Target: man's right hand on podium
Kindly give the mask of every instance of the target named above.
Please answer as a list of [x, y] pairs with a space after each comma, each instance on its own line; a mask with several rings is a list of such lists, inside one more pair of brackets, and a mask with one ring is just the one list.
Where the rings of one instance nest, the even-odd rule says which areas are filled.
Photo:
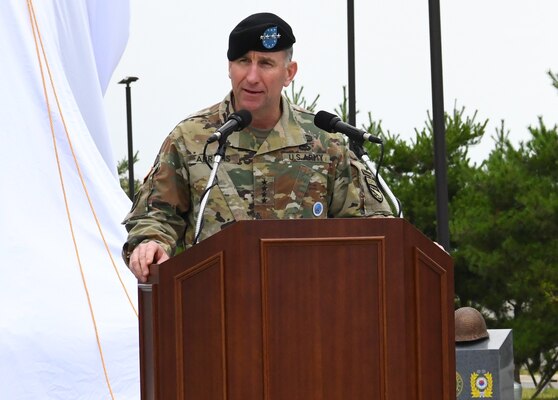
[[169, 259], [170, 258], [161, 245], [154, 241], [151, 241], [139, 244], [132, 252], [129, 259], [129, 267], [140, 283], [145, 283], [149, 274], [149, 267], [153, 264], [159, 264]]

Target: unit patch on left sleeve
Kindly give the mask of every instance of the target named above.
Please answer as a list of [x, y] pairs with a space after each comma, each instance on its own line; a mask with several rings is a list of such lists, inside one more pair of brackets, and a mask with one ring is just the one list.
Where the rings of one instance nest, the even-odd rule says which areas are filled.
[[363, 170], [362, 173], [363, 173], [365, 182], [368, 189], [370, 193], [377, 201], [381, 203], [382, 202], [384, 198], [382, 193], [380, 189], [379, 189], [375, 179], [371, 172], [367, 170]]

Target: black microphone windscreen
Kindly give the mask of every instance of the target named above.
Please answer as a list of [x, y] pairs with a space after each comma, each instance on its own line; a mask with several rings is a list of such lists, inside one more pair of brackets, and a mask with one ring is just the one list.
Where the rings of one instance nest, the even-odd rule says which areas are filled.
[[315, 116], [314, 121], [315, 126], [319, 128], [328, 132], [334, 132], [336, 131], [332, 129], [332, 123], [336, 118], [338, 119], [340, 118], [335, 115], [330, 113], [322, 110], [318, 112]]
[[248, 126], [249, 126], [252, 120], [252, 115], [250, 111], [243, 109], [233, 114], [236, 114], [237, 118], [235, 118], [239, 123], [238, 131], [239, 130], [243, 129]]

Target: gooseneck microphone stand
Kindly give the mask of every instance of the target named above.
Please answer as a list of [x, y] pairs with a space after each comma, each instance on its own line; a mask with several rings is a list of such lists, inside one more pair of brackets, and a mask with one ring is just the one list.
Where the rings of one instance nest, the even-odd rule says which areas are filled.
[[220, 164], [225, 155], [227, 144], [227, 135], [224, 135], [219, 138], [218, 143], [219, 144], [216, 154], [215, 152], [214, 160], [210, 175], [208, 179], [204, 194], [200, 203], [200, 207], [197, 218], [196, 223], [194, 245], [198, 243], [201, 230], [204, 212], [212, 187], [215, 185], [216, 177], [217, 172]]
[[367, 152], [363, 149], [363, 141], [357, 141], [350, 139], [350, 147], [359, 159], [364, 162], [364, 163], [373, 176], [375, 176], [380, 189], [388, 198], [393, 207], [396, 212], [395, 215], [402, 218], [403, 214], [400, 203], [380, 174], [379, 175], [374, 167], [372, 162], [369, 157]]

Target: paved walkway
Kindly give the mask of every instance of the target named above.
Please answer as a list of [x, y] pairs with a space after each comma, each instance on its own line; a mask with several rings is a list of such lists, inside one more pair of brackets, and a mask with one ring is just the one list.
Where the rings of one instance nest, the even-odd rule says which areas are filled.
[[[523, 388], [534, 388], [535, 386], [530, 375], [520, 375], [520, 382]], [[553, 388], [558, 388], [558, 374], [556, 374], [551, 382], [549, 386]]]

